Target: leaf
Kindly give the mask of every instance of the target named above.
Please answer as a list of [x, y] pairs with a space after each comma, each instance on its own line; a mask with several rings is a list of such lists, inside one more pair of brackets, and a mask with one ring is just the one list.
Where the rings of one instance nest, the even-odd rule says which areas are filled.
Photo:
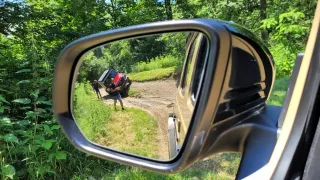
[[46, 132], [51, 131], [51, 128], [46, 124], [44, 124], [44, 129]]
[[52, 104], [51, 102], [46, 100], [47, 98], [42, 96], [40, 97], [39, 97], [36, 103], [39, 104], [53, 105]]
[[56, 159], [59, 160], [65, 160], [66, 158], [66, 153], [62, 151], [57, 151], [56, 154]]
[[22, 80], [18, 82], [17, 85], [29, 83], [32, 81], [29, 80]]
[[12, 126], [12, 123], [10, 119], [6, 117], [2, 117], [4, 118], [0, 118], [0, 123], [1, 125]]
[[24, 107], [20, 107], [19, 109], [24, 110], [31, 109], [31, 107], [29, 106], [22, 106]]
[[39, 94], [39, 89], [37, 89], [37, 90], [31, 93], [30, 95], [37, 98]]
[[7, 178], [13, 179], [13, 175], [14, 176], [16, 172], [15, 168], [11, 165], [6, 165], [2, 167], [2, 172], [4, 177], [9, 177]]
[[53, 134], [52, 130], [51, 129], [48, 125], [44, 124], [44, 129], [47, 134]]
[[3, 113], [4, 111], [4, 107], [2, 106], [0, 106], [0, 113]]
[[18, 139], [15, 135], [11, 134], [7, 134], [4, 136], [3, 137], [6, 142], [12, 142], [19, 143], [18, 140]]
[[44, 101], [48, 99], [47, 98], [43, 96], [40, 97], [36, 100], [40, 101]]
[[30, 124], [30, 121], [28, 120], [21, 120], [17, 122], [15, 122], [21, 126], [25, 126]]
[[53, 153], [51, 153], [48, 158], [49, 160], [50, 163], [55, 156], [55, 154]]
[[26, 112], [26, 118], [36, 119], [37, 115], [34, 111], [30, 111]]
[[16, 99], [12, 101], [12, 102], [24, 104], [28, 104], [32, 101], [28, 98], [19, 98], [21, 99]]
[[36, 135], [35, 138], [37, 140], [43, 142], [45, 141], [45, 138], [44, 137], [40, 135]]
[[27, 157], [27, 158], [22, 159], [21, 162], [29, 160], [30, 158]]
[[51, 131], [52, 130], [60, 129], [60, 126], [58, 125], [54, 125], [51, 127]]
[[27, 132], [23, 130], [19, 129], [20, 130], [16, 130], [12, 131], [15, 133], [13, 134], [19, 134], [24, 136], [28, 136]]
[[37, 112], [42, 113], [46, 113], [46, 110], [42, 108], [37, 108]]
[[0, 102], [4, 102], [5, 103], [10, 104], [4, 97], [0, 95]]
[[42, 147], [48, 150], [52, 147], [52, 142], [46, 140], [46, 141], [41, 144]]
[[17, 73], [22, 73], [31, 72], [31, 69], [22, 69], [16, 72]]
[[56, 140], [52, 139], [48, 139], [50, 140], [45, 140], [52, 143], [56, 142]]
[[43, 104], [50, 105], [52, 105], [52, 102], [48, 101], [44, 101]]

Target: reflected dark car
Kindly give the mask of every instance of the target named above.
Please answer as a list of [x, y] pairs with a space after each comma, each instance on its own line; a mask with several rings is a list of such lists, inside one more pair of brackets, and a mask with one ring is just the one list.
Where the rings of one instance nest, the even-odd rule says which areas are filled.
[[[113, 77], [113, 83], [117, 86], [115, 87], [120, 87], [120, 94], [124, 97], [128, 96], [129, 94], [130, 87], [132, 82], [128, 76], [126, 74], [115, 71], [117, 70], [110, 69], [103, 72], [98, 81], [99, 84], [103, 87], [108, 88], [112, 82], [111, 78], [112, 79]], [[109, 93], [108, 90], [107, 92]]]

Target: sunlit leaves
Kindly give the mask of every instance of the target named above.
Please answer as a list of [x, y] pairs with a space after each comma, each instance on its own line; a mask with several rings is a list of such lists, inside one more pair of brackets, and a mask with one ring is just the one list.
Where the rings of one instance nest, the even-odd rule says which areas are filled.
[[10, 165], [6, 164], [8, 165], [4, 165], [1, 170], [2, 174], [3, 177], [7, 177], [8, 178], [13, 179], [14, 174], [15, 176], [16, 171], [14, 167], [15, 166]]
[[[86, 35], [130, 25], [166, 20], [164, 1], [143, 0], [135, 1], [131, 0], [115, 1], [113, 7], [109, 1], [100, 0], [94, 1], [79, 0], [75, 1], [45, 1], [5, 1], [10, 5], [5, 8], [0, 7], [0, 32], [0, 122], [0, 150], [3, 156], [4, 163], [1, 168], [1, 176], [5, 178], [26, 179], [51, 179], [72, 178], [61, 176], [65, 164], [55, 162], [68, 158], [73, 163], [65, 151], [71, 151], [70, 145], [66, 145], [66, 141], [60, 133], [60, 127], [52, 116], [52, 104], [51, 93], [53, 69], [60, 51], [70, 42]], [[171, 1], [173, 19], [198, 18], [208, 18], [232, 21], [241, 25], [260, 35], [262, 30], [267, 30], [269, 37], [269, 47], [275, 60], [277, 76], [284, 76], [290, 74], [294, 64], [296, 53], [304, 51], [307, 38], [314, 12], [316, 1], [279, 1], [267, 1], [267, 19], [260, 21], [260, 0], [220, 0], [216, 1], [208, 0], [179, 0], [181, 1]], [[97, 59], [94, 53], [88, 54], [88, 62], [83, 67], [93, 71], [99, 71], [111, 66], [118, 67], [123, 70], [135, 67], [129, 65], [133, 63], [134, 58], [128, 56], [131, 46], [137, 50], [150, 53], [147, 58], [139, 56], [138, 61], [144, 61], [157, 58], [148, 49], [151, 43], [147, 42], [141, 45], [124, 43], [105, 48], [103, 55], [106, 59], [102, 61]], [[161, 40], [168, 42], [172, 45], [184, 42], [183, 37], [175, 38], [168, 36], [163, 36]], [[176, 60], [168, 56], [161, 59], [165, 64]], [[179, 49], [168, 48], [172, 54], [179, 57]], [[78, 77], [89, 76], [82, 72]], [[282, 97], [283, 93], [274, 92], [278, 96]], [[82, 157], [69, 154], [77, 159]], [[70, 168], [74, 172], [78, 170]], [[9, 155], [8, 151], [14, 153]], [[16, 166], [17, 172], [13, 166]]]
[[18, 139], [15, 135], [11, 134], [7, 134], [2, 137], [6, 142], [10, 142], [19, 143], [19, 140]]
[[16, 72], [17, 73], [26, 73], [31, 72], [31, 69], [22, 69]]
[[42, 96], [37, 99], [36, 104], [42, 104], [51, 105], [53, 104], [49, 101], [48, 101], [46, 97]]
[[294, 21], [295, 22], [301, 21], [305, 16], [304, 13], [300, 12], [299, 12], [295, 9], [293, 10], [292, 10], [288, 12], [280, 14], [279, 18], [279, 22], [281, 23], [285, 23], [285, 21], [290, 22]]
[[276, 27], [278, 23], [276, 19], [274, 18], [269, 18], [261, 21], [262, 25], [259, 27], [263, 29], [268, 29]]
[[66, 152], [61, 151], [57, 151], [55, 154], [56, 159], [59, 160], [65, 160], [66, 158]]
[[28, 80], [22, 80], [18, 82], [17, 85], [30, 83], [32, 81]]
[[26, 112], [26, 118], [31, 119], [36, 119], [37, 117], [37, 113], [33, 111], [30, 111]]
[[13, 123], [11, 121], [8, 117], [0, 117], [0, 127], [2, 126], [6, 127], [4, 126], [12, 126]]
[[20, 99], [16, 99], [11, 102], [13, 102], [23, 104], [27, 104], [31, 103], [31, 100], [28, 98], [18, 98]]
[[0, 95], [0, 102], [4, 102], [5, 103], [10, 104], [4, 97]]
[[47, 150], [49, 150], [52, 146], [52, 142], [47, 140], [45, 141], [40, 145]]

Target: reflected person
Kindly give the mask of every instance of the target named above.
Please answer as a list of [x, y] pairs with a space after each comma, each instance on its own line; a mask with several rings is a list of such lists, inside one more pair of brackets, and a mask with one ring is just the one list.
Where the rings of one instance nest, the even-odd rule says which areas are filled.
[[97, 81], [98, 80], [94, 80], [93, 85], [92, 83], [93, 88], [97, 95], [98, 99], [102, 98], [101, 94], [99, 90], [99, 85]]
[[111, 80], [112, 82], [107, 90], [114, 101], [114, 106], [115, 110], [117, 110], [116, 107], [117, 100], [119, 101], [122, 108], [123, 111], [124, 109], [123, 102], [121, 98], [120, 92], [118, 91], [120, 91], [120, 87], [116, 87], [116, 86], [113, 81], [115, 80], [112, 77]]

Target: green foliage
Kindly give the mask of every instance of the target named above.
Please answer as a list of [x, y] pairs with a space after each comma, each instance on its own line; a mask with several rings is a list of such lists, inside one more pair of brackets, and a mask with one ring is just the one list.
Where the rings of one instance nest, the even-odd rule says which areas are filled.
[[[57, 171], [58, 161], [63, 160], [62, 156], [65, 156], [66, 152], [61, 150], [60, 144], [61, 137], [57, 136], [57, 133], [61, 131], [58, 126], [51, 123], [37, 124], [27, 120], [21, 121], [12, 121], [6, 117], [6, 123], [1, 122], [0, 126], [1, 130], [0, 142], [1, 156], [7, 161], [2, 163], [3, 176], [11, 177], [15, 175], [20, 178], [24, 178], [28, 177], [32, 179], [35, 178], [43, 178], [47, 175]], [[10, 166], [5, 163], [10, 163]]]
[[140, 91], [132, 89], [130, 89], [129, 92], [129, 96], [132, 97], [139, 97], [141, 93]]
[[19, 98], [21, 99], [16, 99], [11, 102], [13, 102], [23, 104], [28, 104], [32, 101], [28, 98]]
[[290, 75], [295, 63], [296, 55], [295, 53], [292, 53], [288, 47], [282, 44], [278, 44], [270, 48], [270, 50], [273, 55], [275, 63], [276, 71], [276, 75], [277, 77], [281, 77]]
[[262, 21], [261, 28], [271, 31], [270, 36], [271, 34], [270, 43], [272, 45], [270, 49], [274, 57], [276, 65], [276, 71], [278, 77], [290, 75], [293, 68], [296, 55], [301, 52], [304, 52], [304, 48], [306, 44], [307, 35], [310, 29], [311, 22], [306, 17], [304, 13], [297, 11], [297, 9], [293, 9], [293, 10], [283, 13], [276, 17], [269, 18]]
[[[60, 51], [70, 42], [86, 35], [130, 25], [167, 20], [167, 12], [169, 8], [165, 8], [164, 1], [147, 0], [131, 1], [106, 1], [102, 0], [90, 1], [84, 0], [68, 1], [9, 1], [5, 0], [0, 3], [0, 148], [0, 166], [2, 179], [82, 179], [109, 177], [123, 179], [132, 178], [161, 179], [190, 179], [196, 177], [203, 179], [217, 178], [230, 179], [234, 178], [236, 165], [240, 157], [219, 155], [219, 163], [215, 163], [216, 170], [189, 169], [182, 173], [174, 175], [163, 175], [123, 166], [86, 155], [73, 148], [61, 132], [52, 115], [52, 88], [53, 69]], [[183, 1], [171, 1], [172, 19], [197, 18], [212, 18], [235, 22], [259, 34], [267, 31], [267, 40], [264, 39], [272, 53], [276, 64], [277, 77], [281, 78], [275, 82], [274, 90], [268, 102], [274, 105], [281, 105], [287, 87], [288, 77], [291, 73], [296, 54], [304, 50], [317, 1], [296, 0], [292, 1], [266, 1], [266, 17], [261, 16], [262, 8], [261, 1], [253, 0], [212, 1], [206, 0], [187, 0]], [[172, 75], [174, 70], [178, 71], [184, 56], [184, 49], [186, 33], [176, 33], [175, 37], [169, 34], [160, 35], [143, 41], [119, 41], [88, 54], [83, 66], [89, 73], [82, 71], [79, 75], [81, 82], [87, 82], [97, 78], [107, 68], [120, 68], [116, 70], [130, 73], [133, 70], [140, 73], [129, 74], [131, 78], [140, 81], [165, 78]], [[102, 118], [98, 115], [91, 119]], [[87, 87], [87, 91], [92, 93], [91, 89]]]
[[287, 76], [285, 77], [280, 78], [275, 81], [273, 89], [271, 94], [267, 102], [267, 104], [271, 105], [282, 106], [286, 93], [289, 83], [289, 79], [291, 78]]
[[4, 179], [8, 178], [13, 179], [13, 175], [14, 176], [16, 172], [15, 168], [11, 165], [7, 165], [9, 164], [6, 165], [1, 168], [2, 175], [2, 179]]
[[96, 138], [96, 134], [101, 134], [104, 130], [104, 126], [101, 126], [101, 123], [110, 118], [111, 114], [111, 108], [105, 106], [104, 102], [98, 99], [97, 98], [90, 84], [86, 83], [77, 84], [77, 85], [75, 89], [74, 104], [74, 110], [73, 108], [75, 118], [76, 118], [78, 126], [84, 128], [81, 128], [82, 132], [88, 139], [93, 140]]
[[3, 104], [4, 103], [10, 104], [4, 97], [0, 95], [0, 100]]
[[148, 71], [156, 69], [172, 67], [179, 66], [181, 62], [182, 63], [183, 63], [182, 60], [175, 57], [171, 55], [166, 55], [168, 56], [157, 56], [157, 57], [150, 60], [150, 62], [143, 62], [143, 61], [138, 63], [133, 67], [133, 71], [131, 72], [137, 72]]
[[103, 101], [97, 99], [89, 84], [78, 84], [75, 90], [74, 109], [74, 113], [77, 123], [85, 137], [98, 144], [107, 146], [107, 147], [132, 153], [154, 158], [158, 158], [156, 153], [159, 141], [156, 136], [158, 127], [156, 119], [146, 112], [142, 110], [133, 108], [128, 108], [124, 111], [116, 111], [113, 106], [106, 106]]
[[95, 56], [93, 51], [89, 51], [88, 53], [84, 55], [85, 57], [83, 62], [81, 66], [81, 71], [79, 71], [78, 77], [78, 81], [81, 82], [85, 83], [87, 81], [93, 82], [91, 81], [96, 80], [100, 77], [100, 76], [109, 66], [109, 62], [104, 58], [99, 58]]
[[157, 69], [146, 71], [135, 73], [128, 74], [128, 77], [133, 81], [150, 81], [155, 80], [166, 79], [170, 77], [174, 74], [175, 68], [173, 67], [168, 67], [170, 68], [165, 68]]
[[23, 69], [16, 72], [17, 73], [24, 73], [31, 72], [31, 70], [29, 69]]
[[127, 73], [134, 72], [138, 72], [161, 68], [174, 67], [172, 66], [180, 67], [184, 61], [185, 51], [185, 43], [188, 32], [176, 32], [172, 33], [166, 33], [158, 35], [155, 35], [132, 39], [125, 39], [109, 43], [88, 51], [84, 56], [82, 65], [78, 75], [78, 81], [82, 82], [91, 81], [98, 79], [103, 72], [108, 69], [114, 69], [118, 71]]

